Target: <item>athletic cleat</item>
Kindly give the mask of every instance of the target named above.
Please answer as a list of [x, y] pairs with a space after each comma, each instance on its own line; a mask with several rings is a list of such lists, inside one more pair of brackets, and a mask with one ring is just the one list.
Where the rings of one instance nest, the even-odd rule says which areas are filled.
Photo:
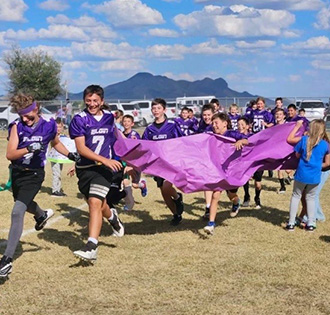
[[34, 218], [36, 222], [35, 226], [35, 230], [39, 231], [39, 230], [43, 229], [49, 219], [54, 215], [54, 211], [51, 209], [47, 209], [44, 211], [44, 215], [38, 218], [37, 219], [34, 215]]
[[315, 232], [313, 231], [317, 228], [315, 226], [311, 225], [310, 226], [306, 225], [305, 230], [309, 232]]
[[284, 179], [284, 183], [288, 185], [290, 185], [292, 180], [294, 180], [290, 177], [288, 177]]
[[234, 203], [232, 206], [232, 208], [230, 214], [231, 217], [236, 217], [239, 211], [240, 207], [240, 200], [237, 201], [239, 202], [235, 205]]
[[208, 207], [206, 207], [204, 215], [201, 217], [205, 220], [209, 220], [210, 212], [210, 208]]
[[248, 207], [250, 202], [250, 199], [246, 199], [246, 201], [245, 199], [242, 205], [244, 207]]
[[141, 193], [142, 197], [146, 197], [148, 192], [147, 187], [147, 185], [146, 180], [143, 179], [139, 182], [141, 183], [145, 186], [143, 188], [139, 188], [141, 189]]
[[1, 259], [0, 262], [0, 278], [4, 278], [9, 276], [9, 275], [12, 271], [12, 258], [8, 257], [4, 255]]
[[255, 208], [257, 209], [261, 209], [261, 203], [259, 198], [254, 198], [256, 206]]
[[295, 227], [293, 224], [287, 224], [285, 228], [288, 232], [293, 232]]
[[176, 214], [179, 216], [181, 216], [184, 210], [183, 197], [181, 193], [177, 193], [179, 197], [178, 199], [174, 200], [173, 200], [176, 206]]
[[204, 227], [204, 232], [207, 234], [212, 235], [214, 234], [215, 226], [213, 225], [208, 225]]
[[66, 197], [67, 195], [62, 191], [56, 191], [52, 193], [51, 196], [52, 197]]
[[113, 230], [113, 236], [120, 237], [124, 236], [124, 227], [121, 221], [118, 216], [117, 210], [113, 208], [111, 210], [113, 214], [113, 218], [112, 220], [108, 220]]
[[95, 261], [97, 258], [98, 246], [92, 242], [90, 241], [88, 241], [84, 247], [80, 250], [74, 251], [73, 254], [79, 258], [83, 260], [90, 261]]
[[284, 194], [286, 191], [286, 187], [281, 187], [278, 192], [278, 194]]
[[182, 220], [182, 216], [180, 215], [175, 214], [170, 222], [170, 223], [172, 226], [176, 226], [180, 224]]

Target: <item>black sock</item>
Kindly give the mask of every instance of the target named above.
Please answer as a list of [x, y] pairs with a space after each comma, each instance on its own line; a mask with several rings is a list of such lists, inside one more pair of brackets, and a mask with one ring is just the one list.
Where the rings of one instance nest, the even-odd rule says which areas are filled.
[[280, 179], [279, 179], [281, 187], [281, 188], [285, 188], [284, 179], [282, 178]]
[[260, 190], [256, 188], [255, 191], [255, 197], [256, 199], [260, 199], [261, 188]]

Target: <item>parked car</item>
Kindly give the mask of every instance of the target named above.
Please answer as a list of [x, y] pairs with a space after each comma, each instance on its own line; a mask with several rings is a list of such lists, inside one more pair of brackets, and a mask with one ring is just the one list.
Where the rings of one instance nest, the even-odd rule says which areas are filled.
[[138, 104], [126, 103], [111, 103], [107, 105], [111, 106], [110, 107], [111, 112], [113, 112], [117, 110], [122, 110], [124, 113], [124, 115], [130, 115], [134, 117], [134, 123], [141, 125], [143, 119], [142, 112]]
[[179, 106], [180, 109], [184, 107], [187, 107], [192, 109], [196, 117], [200, 117], [201, 115], [201, 111], [203, 106], [210, 103], [210, 101], [216, 96], [194, 96], [192, 97], [180, 97], [176, 98], [176, 102]]
[[[10, 123], [20, 117], [19, 116], [17, 113], [16, 113], [12, 111], [12, 107], [8, 106], [1, 106], [0, 109], [0, 130], [7, 130]], [[54, 118], [54, 113], [53, 115], [50, 111], [43, 107], [40, 108], [41, 116], [47, 119]]]
[[175, 102], [167, 102], [167, 104], [166, 115], [168, 119], [173, 119], [177, 117], [178, 117], [179, 113], [179, 108], [178, 110], [177, 103]]
[[326, 107], [324, 103], [320, 100], [302, 100], [296, 102], [298, 109], [304, 109], [305, 111], [305, 117], [309, 120], [311, 121], [315, 119], [326, 119], [327, 112], [326, 111]]
[[150, 100], [139, 100], [135, 101], [131, 101], [130, 104], [134, 104], [138, 105], [141, 110], [142, 114], [142, 120], [141, 124], [142, 126], [146, 126], [151, 123], [153, 122], [154, 118], [151, 111], [151, 107], [152, 101]]

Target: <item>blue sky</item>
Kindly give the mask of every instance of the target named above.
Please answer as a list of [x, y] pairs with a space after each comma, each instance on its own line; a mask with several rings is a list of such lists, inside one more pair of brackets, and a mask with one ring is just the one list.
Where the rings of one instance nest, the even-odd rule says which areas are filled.
[[[32, 49], [43, 50], [62, 63], [62, 82], [67, 81], [69, 92], [79, 92], [92, 83], [104, 86], [125, 80], [138, 72], [144, 72], [192, 81], [209, 77], [213, 79], [223, 77], [232, 89], [267, 96], [330, 96], [330, 2], [321, 0], [185, 0], [112, 0], [108, 1], [52, 0], [1, 0], [0, 11], [0, 57], [14, 44], [18, 44], [22, 49]], [[7, 79], [6, 66], [0, 58], [0, 94], [5, 94], [5, 86]]]

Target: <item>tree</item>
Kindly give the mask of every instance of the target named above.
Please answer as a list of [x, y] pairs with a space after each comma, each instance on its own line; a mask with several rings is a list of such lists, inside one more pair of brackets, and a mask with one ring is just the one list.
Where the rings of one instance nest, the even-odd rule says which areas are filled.
[[32, 95], [36, 100], [50, 100], [55, 98], [62, 93], [62, 89], [60, 83], [61, 64], [52, 57], [41, 51], [35, 51], [31, 50], [27, 51], [23, 51], [19, 48], [13, 46], [12, 50], [4, 54], [3, 60], [7, 64], [8, 68], [7, 72], [9, 78], [8, 91], [10, 94], [25, 93]]

